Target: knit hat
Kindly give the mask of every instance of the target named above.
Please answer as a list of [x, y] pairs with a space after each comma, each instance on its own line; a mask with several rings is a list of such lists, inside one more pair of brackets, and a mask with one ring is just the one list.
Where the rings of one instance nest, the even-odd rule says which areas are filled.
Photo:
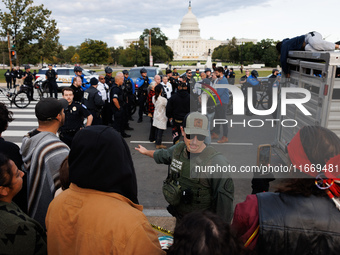
[[97, 85], [98, 83], [98, 79], [94, 77], [90, 79], [90, 84], [93, 85]]

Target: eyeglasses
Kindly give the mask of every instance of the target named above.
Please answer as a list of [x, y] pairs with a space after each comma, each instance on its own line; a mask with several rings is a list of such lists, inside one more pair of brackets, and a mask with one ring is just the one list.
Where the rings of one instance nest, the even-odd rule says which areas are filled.
[[192, 74], [192, 72], [188, 72], [187, 74]]
[[195, 135], [196, 136], [198, 141], [202, 141], [206, 138], [205, 137], [204, 135], [192, 134], [186, 134], [186, 138], [190, 140], [194, 139]]

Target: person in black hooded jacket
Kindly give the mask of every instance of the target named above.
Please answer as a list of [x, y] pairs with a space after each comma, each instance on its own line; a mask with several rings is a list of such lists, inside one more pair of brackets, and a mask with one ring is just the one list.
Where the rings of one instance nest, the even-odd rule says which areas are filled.
[[175, 144], [179, 141], [180, 135], [180, 126], [182, 125], [184, 117], [190, 112], [190, 101], [191, 97], [187, 90], [187, 85], [183, 82], [178, 85], [178, 89], [176, 93], [169, 99], [166, 108], [166, 115], [172, 125], [172, 130], [173, 144]]

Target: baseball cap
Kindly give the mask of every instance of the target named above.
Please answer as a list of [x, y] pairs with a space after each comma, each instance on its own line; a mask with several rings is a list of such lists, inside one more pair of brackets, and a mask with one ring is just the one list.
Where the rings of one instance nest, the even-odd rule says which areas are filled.
[[51, 62], [50, 64], [49, 62], [48, 66], [52, 66]]
[[172, 73], [173, 72], [169, 69], [167, 69], [166, 72], [166, 74]]
[[211, 72], [211, 69], [210, 68], [206, 68], [205, 71], [206, 73], [207, 71]]
[[273, 69], [272, 72], [273, 73], [277, 71], [278, 72], [280, 71], [277, 69]]
[[185, 133], [191, 135], [202, 135], [207, 136], [209, 135], [208, 124], [208, 120], [206, 116], [198, 112], [192, 112], [188, 114], [187, 114], [185, 118], [184, 117], [183, 125]]
[[43, 98], [36, 104], [35, 109], [35, 114], [39, 121], [49, 121], [55, 119], [62, 109], [64, 109], [68, 107], [68, 103], [66, 99], [60, 99], [60, 100], [53, 98]]

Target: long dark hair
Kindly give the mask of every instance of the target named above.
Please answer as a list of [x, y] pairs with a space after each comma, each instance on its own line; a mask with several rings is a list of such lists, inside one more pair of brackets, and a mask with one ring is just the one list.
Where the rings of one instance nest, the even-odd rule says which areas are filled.
[[[300, 131], [300, 139], [304, 150], [310, 162], [315, 165], [319, 165], [323, 168], [327, 161], [331, 158], [339, 154], [340, 154], [340, 138], [333, 132], [326, 128], [318, 126], [304, 126]], [[285, 179], [278, 187], [277, 191], [289, 194], [296, 195], [301, 195], [308, 196], [312, 195], [321, 196], [327, 196], [325, 192], [317, 187], [315, 184], [315, 178], [295, 178], [293, 179]], [[304, 175], [303, 173], [300, 175]]]
[[154, 89], [155, 93], [155, 101], [157, 101], [157, 100], [160, 95], [160, 93], [161, 93], [163, 88], [161, 84], [157, 84], [159, 85], [156, 85]]
[[236, 255], [245, 254], [241, 244], [234, 236], [231, 232], [230, 227], [224, 220], [214, 213], [207, 211], [201, 212], [197, 211], [188, 214], [178, 223], [174, 231], [174, 242], [167, 254], [170, 255], [206, 255], [210, 254], [219, 255], [225, 254], [226, 255]]

